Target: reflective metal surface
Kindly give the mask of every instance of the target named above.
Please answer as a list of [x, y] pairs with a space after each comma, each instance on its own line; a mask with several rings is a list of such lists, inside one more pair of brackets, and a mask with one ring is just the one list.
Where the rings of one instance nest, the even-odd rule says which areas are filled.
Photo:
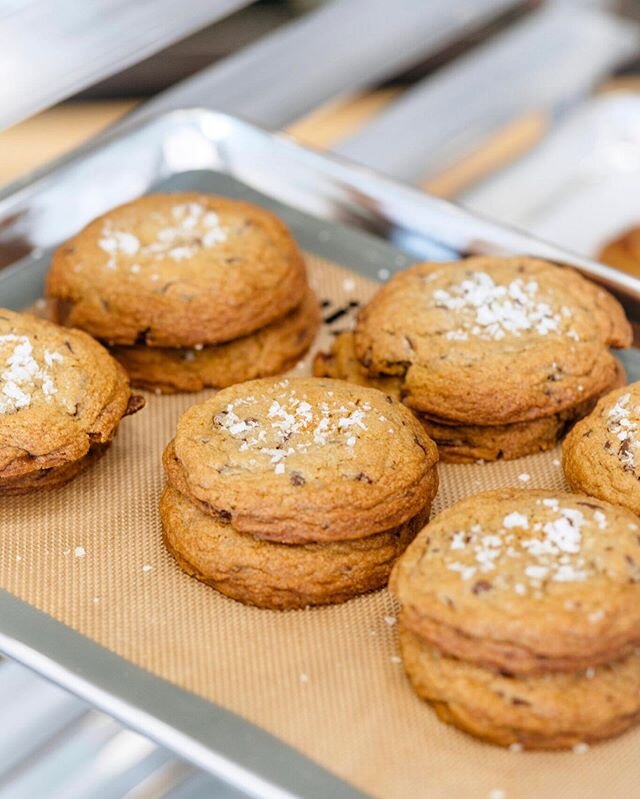
[[[308, 151], [281, 135], [274, 135], [227, 115], [205, 110], [194, 109], [173, 112], [148, 120], [132, 121], [42, 172], [0, 192], [0, 265], [7, 265], [37, 249], [50, 247], [67, 238], [95, 216], [148, 190], [156, 181], [191, 170], [214, 170], [229, 175], [272, 198], [328, 222], [337, 222], [375, 234], [416, 260], [445, 260], [469, 253], [519, 253], [538, 256], [574, 266], [607, 286], [622, 299], [632, 320], [640, 322], [640, 281], [636, 278], [510, 228], [345, 161]], [[0, 299], [23, 305], [29, 295], [29, 263], [0, 271]]]
[[176, 3], [172, 0], [95, 0], [86, 3], [79, 0], [6, 0], [0, 3], [0, 76], [0, 129], [20, 121], [145, 58], [193, 32], [249, 4], [250, 0], [191, 0], [187, 3]]
[[415, 181], [441, 173], [471, 153], [501, 127], [529, 113], [557, 115], [586, 97], [598, 82], [637, 52], [639, 37], [638, 27], [616, 16], [577, 4], [546, 4], [542, 8], [431, 75], [410, 89], [367, 125], [337, 146], [336, 152], [400, 179]]

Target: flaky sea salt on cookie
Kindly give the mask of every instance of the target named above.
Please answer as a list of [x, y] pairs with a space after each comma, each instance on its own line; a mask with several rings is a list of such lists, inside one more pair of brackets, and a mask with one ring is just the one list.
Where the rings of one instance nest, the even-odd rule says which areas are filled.
[[550, 671], [573, 671], [624, 656], [640, 644], [640, 524], [637, 517], [624, 510], [582, 495], [511, 489], [488, 492], [467, 498], [438, 515], [418, 536], [395, 567], [389, 586], [403, 605], [402, 618], [408, 628], [446, 653], [469, 662], [517, 674], [532, 674]]
[[394, 276], [361, 312], [355, 332], [356, 357], [371, 376], [390, 375], [401, 379], [401, 396], [415, 410], [452, 423], [495, 425], [534, 419], [554, 414], [599, 394], [615, 380], [616, 365], [607, 348], [630, 346], [632, 332], [619, 303], [608, 293], [570, 269], [532, 258], [471, 257], [455, 263], [422, 263]]
[[565, 441], [563, 448], [563, 468], [568, 482], [574, 489], [627, 508], [640, 515], [640, 381], [606, 395], [597, 405], [593, 412], [576, 426]]
[[148, 195], [113, 210], [94, 221], [55, 252], [47, 280], [47, 294], [59, 301], [60, 320], [112, 344], [189, 347], [232, 340], [260, 329], [301, 303], [307, 290], [303, 258], [285, 225], [272, 213], [250, 204], [206, 194]]
[[123, 370], [98, 343], [84, 333], [59, 327], [46, 321], [0, 308], [0, 493], [17, 493], [61, 484], [80, 472], [79, 462], [88, 465], [91, 461], [88, 456], [101, 450], [112, 438], [122, 417], [142, 406], [142, 398], [132, 397], [126, 375]]
[[379, 391], [328, 379], [293, 378], [250, 381], [224, 390], [206, 402], [191, 407], [179, 421], [176, 436], [165, 452], [165, 467], [171, 484], [210, 513], [229, 519], [234, 529], [267, 539], [292, 542], [344, 540], [364, 537], [391, 528], [413, 517], [432, 501], [437, 487], [437, 449], [410, 411]]

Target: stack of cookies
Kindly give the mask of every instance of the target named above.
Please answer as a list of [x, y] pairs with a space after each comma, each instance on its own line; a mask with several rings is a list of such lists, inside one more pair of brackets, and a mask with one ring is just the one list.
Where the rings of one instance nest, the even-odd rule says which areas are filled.
[[125, 372], [103, 347], [85, 333], [66, 329], [28, 315], [0, 309], [0, 494], [20, 494], [43, 488], [53, 488], [71, 480], [104, 453], [114, 436], [122, 417], [135, 412], [145, 404], [142, 398], [132, 395]]
[[360, 313], [355, 330], [338, 336], [331, 352], [317, 356], [313, 373], [376, 386], [398, 397], [417, 414], [431, 437], [437, 442], [443, 460], [454, 462], [515, 458], [554, 447], [572, 423], [589, 412], [599, 397], [624, 382], [623, 369], [607, 348], [631, 345], [631, 329], [618, 302], [604, 290], [586, 280], [575, 271], [532, 258], [471, 257], [456, 263], [420, 263], [394, 276]]
[[165, 450], [164, 465], [169, 482], [160, 501], [165, 544], [186, 572], [234, 599], [265, 608], [292, 608], [337, 603], [386, 585], [392, 564], [427, 521], [437, 486], [437, 449], [409, 410], [377, 390], [326, 379], [304, 378], [278, 380], [273, 378], [248, 382], [222, 390], [210, 400], [193, 406], [180, 418], [175, 437]]
[[199, 390], [206, 386], [223, 387], [242, 380], [279, 373], [292, 367], [310, 346], [320, 323], [319, 306], [307, 282], [303, 257], [284, 224], [270, 212], [247, 203], [201, 194], [150, 195], [113, 210], [97, 219], [55, 252], [47, 282], [47, 294], [56, 300], [58, 322], [84, 330], [109, 345], [136, 385], [163, 392]]
[[404, 666], [417, 693], [432, 705], [440, 718], [480, 738], [511, 748], [549, 749], [578, 747], [621, 733], [640, 719], [640, 522], [630, 512], [582, 495], [538, 491], [500, 490], [465, 499], [437, 516], [418, 536], [395, 566], [390, 584], [401, 603], [400, 638]]

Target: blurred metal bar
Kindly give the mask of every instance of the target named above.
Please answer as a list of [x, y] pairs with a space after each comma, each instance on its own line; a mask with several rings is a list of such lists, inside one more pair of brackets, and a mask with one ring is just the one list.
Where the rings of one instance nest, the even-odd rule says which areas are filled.
[[409, 181], [437, 174], [468, 153], [497, 128], [523, 113], [538, 110], [557, 110], [584, 96], [605, 75], [636, 50], [639, 41], [637, 28], [632, 24], [596, 10], [565, 4], [542, 9], [499, 36], [474, 50], [409, 91], [363, 129], [337, 146], [335, 152], [398, 178]]
[[252, 2], [248, 0], [191, 0], [181, 3], [169, 0], [93, 0], [86, 2], [75, 0], [10, 0], [0, 5], [0, 129], [15, 123], [157, 52], [170, 44]]
[[455, 3], [431, 3], [424, 0], [404, 0], [396, 5], [384, 0], [335, 0], [239, 52], [173, 87], [147, 103], [132, 115], [136, 115], [190, 106], [205, 106], [240, 116], [271, 129], [282, 127], [338, 94], [371, 85], [404, 69], [423, 57], [434, 53], [517, 4], [514, 0], [459, 0]]
[[31, 799], [45, 796], [49, 799], [111, 799], [125, 795], [153, 772], [171, 761], [172, 756], [140, 735], [123, 729], [115, 722], [102, 714], [89, 712], [75, 724], [66, 729], [64, 733], [52, 737], [46, 749], [23, 762], [18, 770], [0, 784], [0, 798], [5, 799]]
[[[148, 774], [134, 787], [117, 799], [167, 799], [173, 790], [189, 781], [193, 776], [199, 774], [190, 765], [176, 759], [172, 759]], [[204, 782], [208, 784], [208, 797], [217, 799], [218, 795], [216, 790], [219, 783], [213, 778], [202, 775]]]
[[5, 661], [0, 667], [0, 705], [2, 712], [3, 723], [0, 729], [0, 782], [22, 762], [33, 756], [71, 725], [89, 712], [88, 706], [65, 691], [36, 677], [21, 666]]
[[194, 775], [182, 784], [167, 793], [163, 799], [247, 799], [247, 795], [230, 786], [218, 781], [214, 781], [211, 776], [200, 773]]

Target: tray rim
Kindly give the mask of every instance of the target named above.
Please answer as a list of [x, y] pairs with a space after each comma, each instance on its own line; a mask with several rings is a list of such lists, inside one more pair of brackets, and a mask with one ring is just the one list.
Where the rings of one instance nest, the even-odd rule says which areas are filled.
[[[33, 196], [58, 174], [159, 123], [170, 125], [190, 125], [205, 136], [212, 131], [216, 143], [231, 144], [234, 139], [267, 148], [294, 169], [283, 178], [275, 169], [269, 174], [270, 184], [261, 173], [253, 174], [243, 169], [242, 153], [232, 149], [231, 156], [220, 162], [221, 171], [231, 174], [249, 186], [295, 207], [307, 201], [314, 193], [325, 207], [300, 207], [317, 215], [369, 230], [384, 238], [402, 241], [398, 248], [411, 250], [415, 260], [426, 260], [435, 247], [442, 252], [473, 254], [505, 254], [524, 253], [574, 267], [613, 292], [623, 303], [631, 321], [640, 325], [640, 278], [634, 276], [529, 234], [514, 226], [499, 223], [462, 206], [428, 194], [422, 190], [391, 178], [341, 156], [317, 151], [299, 144], [287, 134], [268, 132], [240, 118], [204, 107], [191, 107], [162, 112], [152, 112], [121, 121], [71, 152], [0, 189], [0, 240], [11, 230], [20, 200]], [[296, 168], [319, 180], [312, 193], [308, 185], [302, 187], [302, 193], [288, 191], [288, 181], [296, 175]], [[20, 265], [21, 259], [0, 270], [0, 287], [7, 272]]]
[[[334, 796], [356, 799], [365, 795], [261, 728], [229, 711], [144, 670], [0, 588], [0, 651], [82, 698], [251, 797], [285, 799]], [[39, 188], [58, 173], [158, 122], [221, 125], [232, 135], [249, 136], [322, 177], [332, 191], [324, 218], [331, 222], [348, 220], [347, 226], [376, 232], [380, 238], [392, 239], [397, 232], [414, 232], [418, 240], [433, 239], [436, 232], [438, 242], [458, 252], [525, 252], [572, 265], [630, 292], [634, 300], [640, 300], [640, 279], [628, 276], [499, 224], [355, 164], [307, 149], [281, 134], [272, 134], [228, 115], [206, 109], [185, 109], [156, 114], [126, 123], [0, 191], [0, 224], [9, 207], [29, 195], [37, 196]], [[0, 288], [11, 280], [30, 256], [0, 271]], [[220, 171], [281, 200], [279, 195], [237, 174], [226, 164]], [[290, 197], [282, 201], [300, 210]], [[79, 651], [83, 658], [74, 661]]]

